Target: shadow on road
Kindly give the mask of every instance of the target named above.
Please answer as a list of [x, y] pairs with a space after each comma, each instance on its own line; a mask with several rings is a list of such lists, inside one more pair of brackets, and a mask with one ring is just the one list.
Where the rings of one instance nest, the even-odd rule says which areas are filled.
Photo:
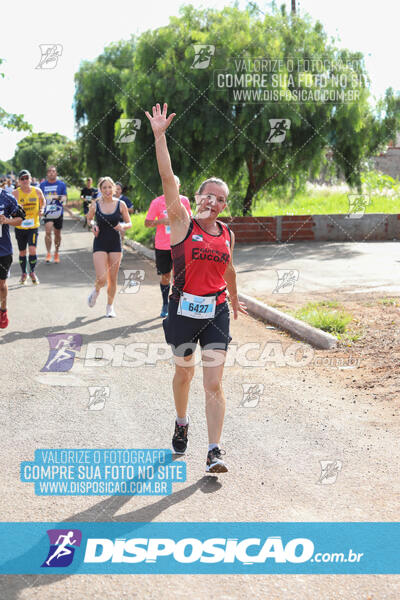
[[[69, 323], [64, 325], [37, 328], [30, 331], [13, 331], [3, 335], [0, 339], [0, 345], [14, 342], [15, 341], [30, 339], [40, 339], [49, 335], [69, 333], [75, 329], [83, 327], [99, 321], [109, 321], [108, 317], [102, 316], [92, 319], [88, 319], [84, 316], [79, 316]], [[82, 332], [82, 345], [95, 341], [104, 341], [115, 340], [119, 338], [128, 338], [131, 334], [153, 330], [160, 328], [162, 321], [158, 316], [153, 318], [137, 322], [130, 325], [125, 325], [111, 329], [100, 330], [95, 333], [87, 334]], [[157, 321], [152, 327], [147, 324]]]
[[[130, 534], [144, 522], [151, 522], [165, 510], [185, 500], [199, 490], [203, 493], [209, 494], [218, 490], [223, 486], [216, 477], [208, 475], [202, 477], [196, 482], [183, 489], [162, 498], [153, 504], [116, 516], [116, 512], [135, 498], [130, 496], [110, 496], [91, 507], [68, 517], [63, 522], [107, 522], [130, 523], [126, 533]], [[70, 571], [67, 575], [1, 575], [3, 592], [0, 597], [5, 600], [17, 600], [23, 590], [52, 584], [67, 578], [76, 573]], [[41, 561], [46, 557], [39, 556], [43, 548], [38, 544], [26, 551], [24, 555], [18, 558], [22, 560], [25, 556], [30, 563], [34, 561]], [[51, 528], [61, 528], [61, 523], [54, 523]], [[1, 566], [2, 571], [7, 570], [7, 562]], [[48, 540], [45, 530], [42, 535]], [[118, 536], [123, 535], [123, 531], [119, 531]]]

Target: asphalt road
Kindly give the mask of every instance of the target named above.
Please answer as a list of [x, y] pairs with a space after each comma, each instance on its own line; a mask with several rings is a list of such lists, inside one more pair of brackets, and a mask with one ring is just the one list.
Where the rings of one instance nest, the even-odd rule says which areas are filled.
[[[230, 469], [228, 473], [214, 478], [205, 474], [207, 444], [201, 371], [198, 366], [190, 394], [190, 447], [186, 456], [188, 481], [175, 485], [170, 496], [98, 497], [36, 496], [32, 484], [19, 481], [19, 462], [33, 459], [36, 448], [170, 448], [174, 417], [171, 389], [172, 367], [168, 360], [136, 366], [123, 366], [131, 343], [152, 344], [153, 349], [164, 341], [160, 317], [160, 293], [154, 265], [133, 252], [125, 250], [122, 269], [145, 271], [138, 293], [119, 292], [116, 303], [117, 319], [105, 319], [105, 292], [92, 310], [85, 303], [94, 279], [91, 250], [92, 237], [77, 221], [65, 220], [60, 265], [44, 264], [44, 233], [40, 233], [38, 274], [42, 285], [18, 286], [19, 266], [13, 263], [9, 301], [10, 326], [0, 336], [2, 449], [0, 474], [2, 521], [160, 521], [398, 521], [399, 478], [393, 476], [399, 462], [398, 427], [389, 405], [376, 406], [360, 393], [356, 400], [342, 384], [340, 372], [325, 379], [318, 370], [268, 362], [258, 366], [250, 362], [261, 353], [255, 346], [247, 353], [248, 364], [241, 355], [224, 373], [227, 410], [222, 442]], [[400, 576], [280, 575], [137, 575], [11, 576], [1, 576], [0, 596], [3, 600], [73, 598], [96, 600], [140, 598], [160, 599], [263, 598], [270, 600], [366, 600], [397, 599], [400, 595]], [[69, 333], [82, 335], [82, 345], [69, 372], [43, 372], [49, 353], [48, 335]], [[232, 325], [233, 343], [244, 349], [245, 344], [283, 343], [285, 347], [292, 341], [247, 316]], [[320, 485], [320, 460], [340, 460], [343, 466], [334, 485]], [[102, 410], [88, 410], [92, 386], [107, 389]], [[92, 367], [87, 365], [88, 351], [101, 346], [109, 360]], [[243, 386], [257, 386], [258, 399], [246, 403]], [[123, 290], [124, 279], [121, 269], [120, 284]]]
[[[236, 248], [235, 260], [239, 284], [245, 293], [261, 298], [268, 302], [275, 301], [279, 270], [294, 270], [296, 279], [292, 290], [297, 294], [326, 293], [332, 291], [345, 291], [351, 294], [378, 292], [399, 294], [400, 288], [399, 282], [400, 266], [400, 248], [398, 240], [384, 242], [298, 242], [294, 243], [239, 245]], [[280, 288], [280, 294], [285, 289]], [[286, 291], [292, 288], [286, 287]]]

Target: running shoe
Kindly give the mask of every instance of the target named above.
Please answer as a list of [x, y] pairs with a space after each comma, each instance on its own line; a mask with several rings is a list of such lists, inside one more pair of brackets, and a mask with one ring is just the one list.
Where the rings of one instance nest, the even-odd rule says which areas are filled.
[[94, 288], [90, 294], [88, 298], [88, 303], [89, 307], [94, 307], [99, 294], [99, 292]]
[[161, 311], [160, 316], [161, 317], [163, 318], [168, 316], [168, 304], [164, 304]]
[[22, 285], [26, 285], [27, 283], [27, 273], [23, 273], [20, 278], [19, 283]]
[[214, 473], [218, 473], [227, 472], [228, 470], [227, 466], [220, 456], [225, 455], [225, 451], [217, 447], [209, 451], [207, 455], [206, 470], [208, 472]]
[[30, 277], [31, 279], [33, 284], [38, 285], [40, 282], [38, 278], [34, 272], [32, 272], [30, 273]]
[[189, 422], [185, 425], [179, 425], [175, 420], [175, 429], [174, 434], [172, 440], [172, 446], [175, 454], [184, 454], [186, 451], [188, 443], [188, 434]]
[[59, 253], [56, 252], [54, 255], [54, 263], [60, 263], [60, 260]]
[[50, 263], [51, 261], [51, 253], [47, 253], [46, 258], [46, 263]]
[[7, 310], [4, 310], [0, 309], [0, 328], [4, 329], [5, 328], [8, 326], [9, 322], [8, 316], [7, 314]]
[[106, 317], [116, 317], [116, 313], [115, 313], [113, 305], [111, 305], [107, 304], [106, 309]]

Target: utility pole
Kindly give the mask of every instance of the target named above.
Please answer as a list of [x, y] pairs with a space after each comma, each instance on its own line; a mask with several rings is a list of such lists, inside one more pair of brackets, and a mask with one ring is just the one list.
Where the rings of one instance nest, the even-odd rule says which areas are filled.
[[296, 14], [296, 0], [291, 0], [291, 14], [294, 15]]

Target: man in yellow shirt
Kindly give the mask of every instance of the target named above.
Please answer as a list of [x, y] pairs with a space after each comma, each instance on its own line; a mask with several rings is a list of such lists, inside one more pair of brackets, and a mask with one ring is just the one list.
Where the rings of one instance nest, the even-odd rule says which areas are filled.
[[40, 222], [40, 217], [42, 216], [45, 204], [45, 201], [42, 190], [31, 185], [31, 175], [29, 171], [25, 170], [21, 170], [18, 176], [19, 187], [12, 192], [19, 206], [21, 206], [25, 212], [25, 218], [21, 224], [15, 228], [16, 237], [19, 250], [19, 261], [22, 272], [20, 283], [24, 286], [27, 282], [27, 262], [26, 251], [27, 245], [29, 250], [29, 256], [30, 276], [33, 284], [40, 284], [35, 272], [35, 268], [37, 263], [37, 249], [38, 233]]

